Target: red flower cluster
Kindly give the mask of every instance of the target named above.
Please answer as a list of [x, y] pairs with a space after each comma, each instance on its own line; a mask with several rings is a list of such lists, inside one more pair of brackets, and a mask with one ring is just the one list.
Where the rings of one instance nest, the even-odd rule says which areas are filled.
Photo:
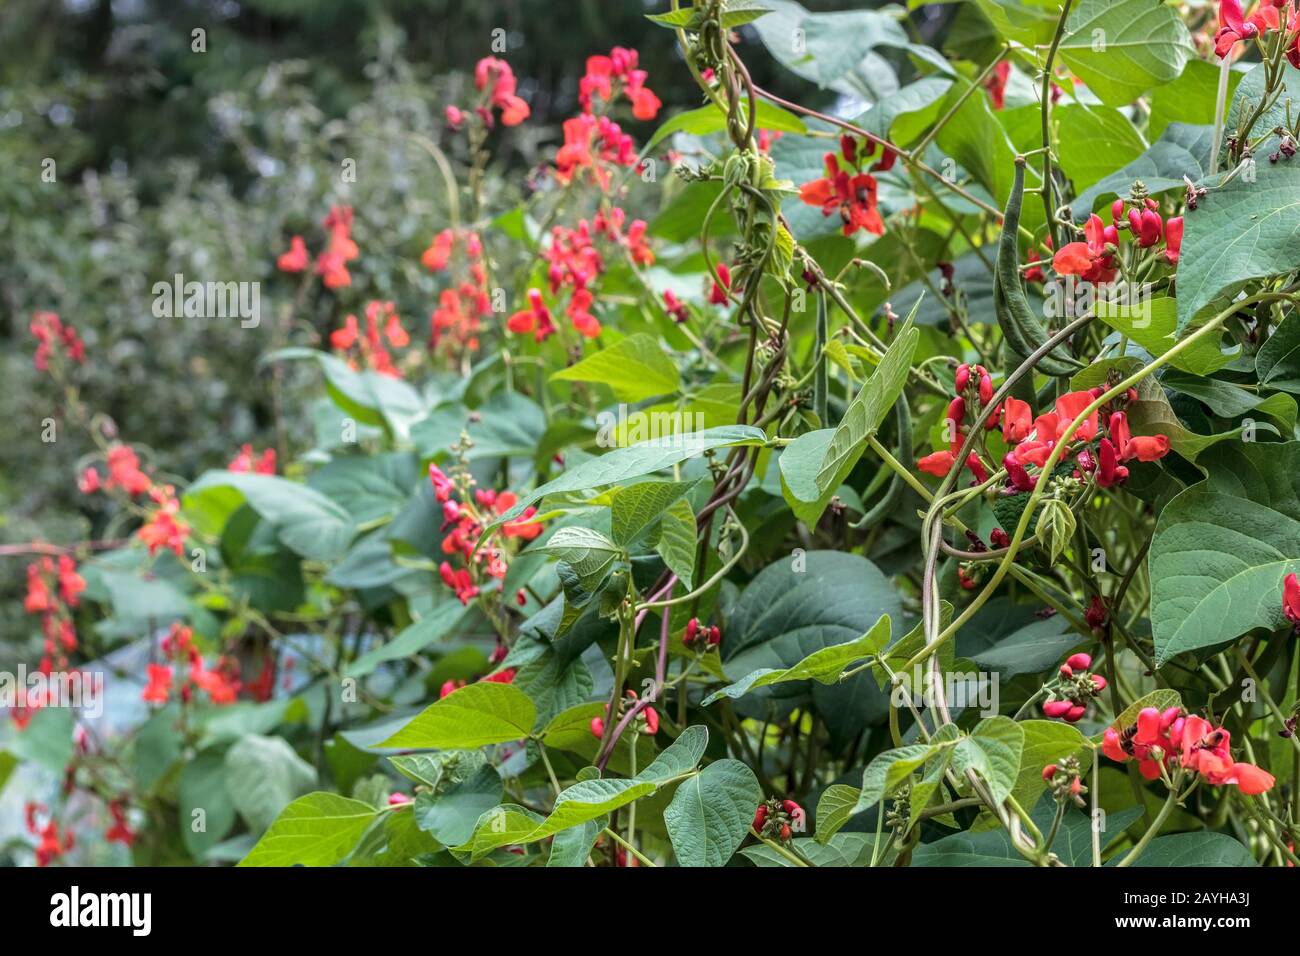
[[[1166, 224], [1159, 215], [1159, 204], [1153, 199], [1147, 198], [1140, 201], [1117, 199], [1111, 205], [1112, 224], [1108, 227], [1096, 213], [1090, 216], [1084, 228], [1085, 240], [1068, 243], [1055, 253], [1052, 266], [1059, 275], [1074, 275], [1085, 281], [1096, 284], [1112, 282], [1119, 271], [1113, 254], [1120, 246], [1120, 229], [1127, 229], [1134, 243], [1140, 248], [1150, 248], [1165, 240], [1166, 248], [1162, 256], [1166, 263], [1176, 264], [1179, 258], [1183, 231], [1183, 217], [1171, 217]], [[1037, 256], [1031, 253], [1031, 260]]]
[[105, 841], [110, 842], [119, 842], [129, 847], [133, 844], [137, 834], [132, 830], [126, 817], [124, 800], [114, 800], [109, 804], [109, 809], [113, 822], [105, 834]]
[[1161, 768], [1177, 766], [1202, 776], [1207, 783], [1216, 786], [1234, 784], [1245, 795], [1257, 795], [1270, 790], [1276, 781], [1272, 775], [1252, 764], [1232, 761], [1229, 732], [1196, 715], [1184, 715], [1179, 707], [1172, 707], [1162, 712], [1153, 707], [1140, 710], [1135, 725], [1122, 728], [1108, 727], [1103, 736], [1103, 754], [1120, 763], [1134, 758], [1144, 779], [1153, 780], [1161, 776]]
[[[326, 288], [335, 289], [350, 285], [352, 279], [346, 265], [358, 257], [358, 249], [351, 237], [353, 212], [350, 206], [333, 206], [321, 224], [329, 234], [327, 244], [317, 258], [315, 270], [321, 277]], [[309, 264], [309, 255], [305, 242], [301, 236], [296, 235], [291, 238], [289, 249], [277, 258], [277, 269], [287, 273], [299, 273], [305, 271]]]
[[778, 838], [783, 842], [790, 842], [794, 832], [803, 832], [806, 827], [806, 811], [794, 801], [770, 799], [758, 807], [751, 825], [752, 829], [761, 836]]
[[[485, 576], [503, 580], [508, 567], [505, 550], [494, 545], [480, 547], [481, 530], [490, 518], [507, 511], [517, 503], [518, 497], [511, 491], [476, 490], [469, 494], [473, 481], [466, 473], [460, 472], [459, 485], [434, 464], [430, 464], [429, 473], [437, 500], [442, 504], [444, 520], [442, 530], [448, 532], [442, 543], [442, 551], [449, 556], [460, 555], [465, 565], [457, 570], [448, 560], [441, 563], [439, 571], [444, 583], [455, 592], [461, 603], [466, 605], [480, 593], [479, 585]], [[503, 539], [517, 538], [530, 542], [543, 531], [540, 524], [532, 520], [537, 510], [530, 506], [519, 520], [505, 523], [497, 531]]]
[[520, 125], [530, 116], [529, 106], [517, 94], [517, 81], [510, 66], [504, 60], [489, 56], [478, 61], [475, 70], [475, 87], [487, 97], [475, 110], [489, 128], [493, 125], [493, 109], [499, 111], [502, 124], [508, 127]]
[[[172, 485], [155, 485], [147, 473], [141, 470], [138, 456], [130, 446], [114, 443], [106, 453], [108, 476], [102, 480], [97, 469], [89, 466], [80, 477], [77, 487], [87, 495], [102, 489], [108, 492], [119, 491], [129, 499], [147, 493], [156, 506], [136, 534], [147, 547], [151, 556], [163, 549], [171, 550], [179, 557], [183, 555], [185, 541], [190, 529], [186, 524], [179, 520], [180, 505]], [[274, 469], [274, 454], [271, 452], [271, 465]], [[238, 455], [232, 465], [239, 461]]]
[[1219, 7], [1220, 28], [1214, 38], [1216, 55], [1225, 59], [1237, 43], [1262, 36], [1272, 29], [1279, 29], [1280, 19], [1277, 8], [1285, 5], [1286, 0], [1278, 4], [1270, 0], [1262, 0], [1257, 11], [1248, 18], [1244, 17], [1242, 5], [1236, 0], [1221, 0]]
[[[192, 629], [179, 624], [173, 624], [169, 633], [161, 643], [161, 651], [178, 666], [189, 666], [177, 695], [185, 703], [190, 703], [196, 691], [205, 693], [213, 704], [224, 705], [234, 703], [240, 687], [238, 663], [233, 658], [221, 657], [212, 669], [206, 668], [201, 655], [193, 642]], [[147, 684], [141, 696], [147, 704], [166, 704], [173, 694], [175, 668], [170, 665], [150, 663], [147, 668]]]
[[824, 217], [838, 212], [843, 223], [843, 234], [848, 237], [861, 228], [875, 235], [883, 235], [884, 225], [877, 208], [877, 182], [871, 172], [889, 170], [893, 165], [897, 154], [886, 148], [881, 158], [870, 167], [870, 172], [861, 172], [861, 164], [875, 153], [874, 142], [859, 143], [853, 136], [842, 136], [840, 153], [827, 153], [824, 157], [826, 177], [803, 184], [800, 188], [800, 199], [807, 204], [821, 207]]
[[48, 812], [45, 806], [29, 802], [25, 809], [26, 825], [29, 833], [39, 837], [39, 842], [34, 849], [36, 866], [46, 867], [72, 849], [75, 844], [73, 833], [69, 830], [60, 837], [58, 825], [52, 818], [43, 824], [36, 818]]
[[[647, 706], [639, 711], [633, 721], [636, 732], [653, 736], [659, 730], [659, 717], [656, 710], [652, 707]], [[619, 713], [620, 717], [639, 702], [635, 690], [627, 689], [625, 698], [619, 702]], [[591, 734], [598, 739], [604, 737], [606, 719], [599, 716], [591, 719], [590, 728]], [[606, 712], [606, 718], [609, 716], [607, 707]]]
[[[945, 423], [950, 436], [950, 449], [933, 453], [919, 460], [917, 466], [920, 471], [940, 477], [946, 476], [951, 469], [966, 433], [967, 411], [977, 403], [980, 409], [990, 403], [994, 392], [990, 375], [982, 365], [971, 365], [963, 363], [956, 370], [954, 380], [956, 395], [949, 404], [945, 414]], [[989, 473], [987, 467], [976, 452], [970, 452], [964, 465], [972, 472], [976, 485], [988, 481]], [[986, 431], [997, 427], [1002, 411], [1001, 406], [993, 411], [985, 424]], [[968, 579], [962, 579], [965, 587]], [[972, 581], [967, 587], [973, 587]]]
[[464, 253], [464, 273], [460, 281], [440, 292], [438, 306], [431, 315], [430, 348], [436, 351], [445, 345], [453, 358], [464, 352], [476, 352], [479, 347], [480, 320], [491, 314], [491, 300], [481, 238], [473, 230], [463, 230], [458, 233], [450, 229], [444, 229], [436, 235], [422, 257], [423, 266], [437, 273], [447, 268], [456, 247], [460, 246]]
[[252, 444], [244, 444], [238, 453], [226, 467], [227, 471], [242, 473], [253, 473], [265, 475], [275, 475], [277, 466], [277, 454], [274, 448], [268, 447], [255, 459]]
[[1005, 91], [1010, 75], [1011, 65], [1008, 60], [1003, 59], [997, 63], [992, 72], [985, 81], [985, 87], [989, 92], [993, 110], [1003, 110], [1005, 103]]
[[343, 326], [330, 334], [330, 344], [337, 353], [348, 353], [356, 346], [358, 351], [357, 357], [348, 357], [349, 366], [355, 369], [360, 365], [387, 376], [396, 378], [401, 376], [385, 343], [394, 348], [406, 348], [410, 343], [410, 339], [392, 302], [373, 300], [368, 302], [365, 311], [365, 334], [361, 333], [355, 314], [347, 315]]
[[[1054, 411], [1042, 414], [1031, 422], [1031, 410], [1027, 403], [1010, 397], [1005, 404], [1003, 437], [1013, 448], [1004, 461], [1015, 492], [1032, 490], [1035, 482], [1024, 469], [1025, 465], [1043, 466], [1070, 423], [1105, 390], [1099, 386], [1091, 390], [1068, 393], [1057, 398]], [[1122, 482], [1128, 477], [1128, 469], [1121, 463], [1135, 459], [1146, 462], [1157, 461], [1169, 452], [1168, 436], [1132, 436], [1125, 411], [1115, 409], [1105, 419], [1105, 433], [1097, 443], [1095, 454], [1089, 446], [1099, 436], [1100, 414], [1094, 410], [1073, 434], [1073, 439], [1086, 445], [1076, 457], [1077, 475], [1096, 473], [1098, 486], [1106, 489]], [[1136, 393], [1130, 391], [1126, 401], [1136, 401]]]
[[607, 190], [611, 180], [611, 169], [634, 167], [637, 162], [637, 150], [632, 137], [623, 132], [619, 124], [606, 116], [598, 117], [584, 113], [563, 122], [564, 144], [557, 150], [554, 169], [556, 180], [567, 185], [578, 173], [587, 170], [592, 181], [603, 190]]
[[593, 110], [593, 97], [598, 96], [608, 103], [621, 92], [631, 102], [635, 119], [645, 121], [654, 120], [661, 106], [661, 101], [645, 84], [648, 75], [645, 70], [638, 69], [638, 54], [636, 50], [615, 47], [608, 56], [598, 55], [589, 57], [586, 64], [586, 72], [579, 85], [579, 101], [584, 112], [590, 114]]
[[36, 371], [44, 372], [48, 370], [50, 358], [61, 350], [63, 355], [69, 360], [78, 364], [84, 364], [86, 356], [84, 344], [73, 326], [62, 323], [56, 313], [43, 311], [34, 313], [29, 326], [31, 333], [38, 343], [33, 360]]
[[[57, 564], [51, 557], [44, 557], [27, 566], [27, 590], [24, 602], [24, 611], [29, 614], [40, 614], [43, 637], [43, 654], [39, 668], [41, 673], [48, 675], [54, 670], [67, 668], [68, 656], [78, 648], [78, 642], [71, 611], [79, 605], [80, 596], [86, 586], [73, 558], [65, 554], [58, 557]], [[21, 722], [25, 724], [30, 715], [24, 706]]]
[[721, 641], [721, 632], [719, 626], [715, 625], [710, 626], [702, 624], [697, 618], [691, 618], [687, 624], [683, 638], [683, 644], [689, 648], [694, 646], [697, 642], [703, 644], [705, 651], [718, 647]]
[[1092, 663], [1090, 655], [1083, 653], [1077, 653], [1068, 658], [1059, 670], [1059, 678], [1054, 682], [1042, 707], [1044, 715], [1049, 718], [1059, 718], [1074, 724], [1084, 716], [1088, 703], [1105, 689], [1107, 682], [1101, 675], [1088, 673]]
[[157, 507], [136, 534], [147, 547], [151, 557], [164, 549], [171, 550], [179, 557], [183, 556], [185, 540], [190, 528], [176, 518], [181, 508], [172, 485], [155, 485], [148, 493]]

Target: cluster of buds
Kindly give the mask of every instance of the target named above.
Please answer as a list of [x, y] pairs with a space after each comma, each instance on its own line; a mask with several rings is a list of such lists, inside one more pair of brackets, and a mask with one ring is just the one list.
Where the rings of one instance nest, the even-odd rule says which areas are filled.
[[1271, 163], [1275, 163], [1280, 159], [1284, 159], [1289, 160], [1296, 154], [1297, 150], [1296, 142], [1289, 133], [1283, 132], [1278, 149], [1269, 155], [1269, 159]]
[[1089, 673], [1092, 662], [1090, 655], [1081, 652], [1073, 655], [1059, 668], [1059, 675], [1049, 686], [1049, 697], [1042, 705], [1043, 714], [1049, 718], [1059, 718], [1071, 723], [1076, 723], [1084, 716], [1089, 702], [1106, 688], [1108, 682], [1101, 675]]
[[[652, 736], [658, 732], [659, 726], [659, 717], [657, 712], [653, 707], [647, 706], [639, 711], [633, 721], [632, 728], [636, 733]], [[625, 697], [618, 702], [618, 714], [620, 718], [632, 707], [637, 706], [638, 700], [636, 692], [631, 689], [627, 689]], [[593, 736], [599, 739], [603, 738], [606, 724], [605, 718], [596, 717], [591, 720], [590, 729]], [[608, 708], [605, 715], [608, 717]]]
[[61, 857], [75, 846], [74, 836], [70, 829], [61, 835], [56, 821], [51, 817], [42, 822], [39, 818], [49, 814], [45, 805], [28, 802], [25, 808], [26, 827], [29, 833], [38, 837], [39, 841], [34, 849], [36, 867], [46, 867]]
[[[481, 321], [492, 313], [491, 293], [482, 242], [478, 233], [472, 230], [454, 230], [447, 228], [436, 234], [421, 258], [422, 265], [434, 273], [449, 272], [450, 284], [439, 293], [438, 304], [430, 316], [430, 349], [435, 352], [443, 351], [453, 361], [478, 350]], [[453, 253], [458, 247], [464, 253], [452, 263]]]
[[365, 329], [363, 333], [354, 313], [347, 315], [343, 326], [333, 331], [329, 336], [331, 346], [354, 370], [363, 367], [389, 377], [400, 377], [401, 373], [394, 361], [389, 348], [406, 348], [410, 343], [409, 334], [404, 327], [393, 302], [374, 300], [368, 302], [365, 311]]
[[[955, 370], [955, 395], [945, 411], [944, 426], [949, 445], [947, 450], [935, 452], [919, 460], [917, 466], [920, 471], [940, 477], [945, 477], [954, 464], [966, 433], [968, 410], [986, 407], [991, 402], [994, 391], [991, 376], [983, 366], [963, 363]], [[975, 484], [982, 484], [990, 478], [988, 468], [976, 452], [971, 451], [963, 464], [970, 470]], [[985, 430], [997, 429], [1004, 411], [1000, 405], [992, 411], [985, 423]]]
[[[333, 206], [321, 224], [328, 235], [327, 243], [318, 256], [314, 272], [321, 276], [324, 287], [332, 290], [351, 285], [351, 276], [346, 264], [358, 258], [359, 250], [351, 235], [353, 220], [353, 209], [347, 206]], [[277, 258], [277, 269], [288, 274], [294, 274], [306, 271], [310, 264], [310, 253], [301, 235], [293, 235], [290, 241], [290, 248]]]
[[1082, 796], [1089, 791], [1082, 783], [1080, 766], [1077, 757], [1069, 756], [1056, 763], [1049, 764], [1043, 768], [1042, 775], [1050, 791], [1058, 802], [1072, 801], [1080, 808], [1087, 806]]
[[86, 357], [84, 344], [73, 326], [62, 323], [58, 315], [52, 312], [35, 312], [31, 320], [30, 331], [38, 343], [33, 362], [36, 370], [43, 372], [48, 370], [51, 357], [62, 356], [77, 364], [84, 364]]
[[27, 567], [27, 590], [24, 602], [24, 612], [41, 616], [44, 652], [40, 665], [40, 672], [49, 675], [53, 670], [66, 668], [69, 655], [77, 649], [78, 643], [71, 611], [78, 606], [81, 592], [87, 587], [72, 557], [65, 554], [59, 556], [57, 563], [50, 557], [43, 557]]
[[198, 691], [205, 693], [214, 705], [228, 705], [234, 703], [240, 687], [238, 661], [231, 657], [221, 656], [212, 669], [207, 668], [197, 647], [193, 641], [192, 628], [174, 623], [169, 633], [159, 645], [163, 654], [178, 666], [151, 663], [147, 667], [148, 682], [140, 697], [145, 703], [161, 705], [166, 704], [176, 689], [174, 679], [178, 668], [189, 667], [181, 681], [178, 694], [182, 702], [189, 704]]
[[721, 631], [717, 625], [707, 626], [703, 624], [696, 618], [691, 618], [687, 624], [683, 638], [683, 644], [689, 648], [699, 644], [705, 651], [719, 647], [721, 640]]
[[790, 842], [794, 833], [806, 832], [806, 811], [793, 800], [779, 800], [775, 798], [770, 798], [757, 807], [751, 828], [762, 837], [775, 838], [783, 842]]

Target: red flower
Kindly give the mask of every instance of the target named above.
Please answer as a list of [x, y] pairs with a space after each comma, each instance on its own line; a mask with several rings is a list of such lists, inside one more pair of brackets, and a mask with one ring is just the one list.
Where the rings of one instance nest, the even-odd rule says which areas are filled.
[[303, 237], [296, 235], [291, 238], [290, 249], [278, 257], [277, 268], [281, 271], [288, 273], [298, 273], [304, 271], [309, 263], [309, 256]]
[[[1169, 218], [1165, 226], [1166, 250], [1164, 254], [1165, 260], [1171, 264], [1177, 264], [1179, 259], [1184, 225], [1184, 220], [1182, 216]], [[1300, 35], [1296, 40], [1300, 44]]]
[[992, 73], [985, 82], [985, 86], [989, 91], [994, 111], [1004, 109], [1005, 99], [1005, 90], [1009, 77], [1011, 66], [1010, 61], [1002, 60], [994, 68]]
[[147, 665], [148, 683], [142, 694], [142, 700], [148, 703], [165, 704], [170, 697], [173, 671], [170, 666], [155, 664]]
[[352, 279], [345, 264], [356, 259], [359, 253], [356, 245], [351, 238], [353, 214], [350, 206], [333, 206], [321, 225], [330, 233], [327, 248], [319, 254], [315, 271], [323, 277], [323, 284], [331, 290], [350, 285]]
[[154, 487], [150, 493], [154, 501], [158, 505], [144, 525], [138, 530], [137, 535], [147, 547], [151, 557], [161, 550], [172, 550], [178, 557], [182, 556], [186, 537], [189, 532], [189, 527], [175, 518], [181, 508], [179, 502], [175, 497], [174, 488], [168, 485]]
[[935, 452], [921, 459], [917, 463], [918, 470], [939, 477], [945, 477], [951, 469], [953, 463], [956, 459], [953, 452], [945, 450], [943, 451]]
[[[1161, 240], [1163, 225], [1160, 215], [1154, 209], [1149, 206], [1140, 212], [1136, 209], [1129, 209], [1128, 220], [1131, 232], [1137, 245], [1144, 248], [1156, 245]], [[1151, 204], [1155, 201], [1149, 200]]]
[[689, 321], [689, 313], [684, 302], [681, 301], [672, 290], [666, 289], [663, 293], [663, 298], [665, 305], [665, 310], [674, 320], [677, 324], [683, 324]]
[[274, 475], [276, 471], [276, 462], [277, 456], [274, 448], [267, 447], [255, 461], [252, 444], [244, 444], [237, 455], [227, 466], [227, 470], [232, 472], [245, 473], [249, 472], [266, 475]]
[[1027, 403], [1015, 398], [1009, 398], [1004, 402], [1003, 437], [1008, 444], [1017, 444], [1027, 438], [1032, 429], [1031, 407]]
[[824, 158], [827, 177], [804, 184], [800, 187], [800, 199], [807, 204], [821, 207], [824, 217], [838, 212], [843, 223], [843, 234], [848, 237], [861, 228], [877, 236], [884, 233], [884, 225], [877, 208], [877, 184], [874, 177], [866, 173], [859, 173], [851, 177], [840, 168], [838, 159], [834, 153], [827, 153]]
[[131, 830], [121, 801], [116, 800], [111, 803], [109, 809], [114, 822], [106, 832], [105, 837], [106, 842], [120, 842], [129, 847], [133, 844], [136, 834]]
[[1108, 438], [1102, 438], [1099, 444], [1098, 455], [1097, 482], [1099, 487], [1108, 488], [1121, 483], [1127, 479], [1129, 472], [1125, 466], [1119, 464], [1119, 456], [1114, 446]]
[[1285, 617], [1300, 628], [1300, 583], [1295, 572], [1286, 575], [1284, 579], [1283, 608]]
[[539, 290], [531, 288], [528, 293], [530, 308], [513, 313], [507, 321], [507, 326], [510, 331], [517, 334], [532, 332], [536, 341], [540, 343], [556, 331], [549, 309], [545, 305]]
[[475, 73], [475, 86], [482, 91], [490, 86], [489, 99], [490, 104], [501, 111], [501, 123], [508, 127], [520, 125], [531, 114], [528, 105], [516, 94], [517, 82], [512, 70], [506, 62], [495, 57], [485, 57], [476, 64]]
[[717, 273], [721, 283], [715, 280], [712, 284], [709, 297], [709, 303], [717, 305], [725, 305], [731, 300], [728, 293], [731, 288], [731, 274], [727, 265], [720, 263], [717, 266]]
[[1059, 275], [1074, 275], [1093, 284], [1112, 281], [1116, 272], [1113, 258], [1106, 253], [1107, 244], [1118, 246], [1118, 232], [1114, 226], [1105, 226], [1100, 217], [1093, 213], [1085, 226], [1085, 242], [1069, 242], [1054, 254], [1053, 267]]
[[454, 245], [455, 235], [451, 229], [444, 229], [433, 238], [430, 245], [423, 253], [421, 259], [422, 264], [431, 271], [440, 271], [446, 267]]
[[109, 475], [105, 485], [109, 489], [120, 488], [127, 494], [133, 497], [146, 492], [152, 487], [151, 479], [139, 469], [139, 458], [131, 447], [124, 445], [114, 445], [107, 451], [107, 460]]
[[1280, 21], [1277, 9], [1267, 2], [1262, 3], [1258, 11], [1247, 19], [1243, 18], [1243, 9], [1238, 0], [1221, 0], [1219, 8], [1220, 29], [1215, 36], [1215, 53], [1221, 58], [1226, 58], [1236, 43], [1262, 35], [1270, 29], [1278, 29]]

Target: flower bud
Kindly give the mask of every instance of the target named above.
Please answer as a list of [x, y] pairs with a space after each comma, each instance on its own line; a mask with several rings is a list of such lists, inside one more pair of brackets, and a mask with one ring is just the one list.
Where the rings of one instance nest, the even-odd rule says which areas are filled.
[[1090, 655], [1081, 652], [1073, 655], [1067, 659], [1066, 664], [1073, 669], [1084, 671], [1088, 670], [1092, 662]]
[[955, 381], [956, 391], [958, 395], [964, 392], [969, 382], [970, 374], [970, 368], [969, 364], [962, 363], [957, 369], [955, 375]]

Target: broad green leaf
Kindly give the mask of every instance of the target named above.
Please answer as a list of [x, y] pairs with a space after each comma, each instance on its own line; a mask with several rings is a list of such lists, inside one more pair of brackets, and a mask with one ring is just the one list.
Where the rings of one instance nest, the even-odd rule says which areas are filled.
[[411, 441], [422, 458], [444, 461], [457, 455], [450, 449], [461, 442], [462, 433], [469, 435], [471, 446], [463, 451], [467, 460], [506, 457], [533, 457], [547, 429], [547, 417], [537, 403], [518, 392], [496, 392], [473, 411], [457, 402], [440, 406], [411, 428]]
[[[1192, 59], [1187, 62], [1181, 75], [1174, 81], [1157, 85], [1149, 95], [1150, 111], [1147, 128], [1149, 138], [1159, 138], [1172, 123], [1207, 125], [1214, 123], [1220, 70], [1216, 62]], [[1233, 70], [1229, 76], [1229, 103], [1243, 74]]]
[[528, 696], [512, 685], [488, 681], [482, 681], [459, 689], [429, 706], [396, 733], [382, 743], [382, 747], [433, 749], [473, 749], [481, 746], [518, 740], [529, 735], [537, 720], [535, 705]]
[[351, 517], [341, 506], [321, 493], [301, 484], [277, 476], [209, 470], [185, 490], [182, 501], [185, 515], [193, 521], [197, 529], [213, 535], [220, 535], [232, 514], [245, 502], [270, 524], [274, 525], [283, 544], [296, 553], [311, 560], [330, 562], [342, 557], [357, 531]]
[[[1121, 334], [1128, 337], [1154, 356], [1162, 355], [1175, 345], [1175, 328], [1177, 320], [1177, 304], [1175, 298], [1164, 296], [1136, 305], [1112, 306], [1099, 304], [1096, 310], [1097, 317]], [[1232, 355], [1222, 351], [1216, 337], [1208, 336], [1200, 339], [1171, 359], [1170, 366], [1201, 376], [1209, 375], [1232, 360]]]
[[1089, 755], [1089, 744], [1080, 731], [1073, 725], [1060, 721], [1034, 719], [1021, 721], [1018, 725], [1023, 733], [1023, 746], [1018, 774], [1010, 793], [1021, 807], [1034, 807], [1047, 786], [1042, 776], [1043, 768], [1050, 764], [1055, 764], [1070, 756], [1078, 758], [1085, 773], [1085, 784], [1090, 778], [1091, 759]]
[[1248, 182], [1240, 176], [1203, 197], [1196, 210], [1185, 215], [1185, 228], [1178, 268], [1178, 331], [1180, 335], [1204, 313], [1223, 305], [1250, 280], [1282, 275], [1300, 268], [1300, 232], [1294, 225], [1300, 213], [1300, 167], [1292, 163], [1257, 163], [1254, 181]]
[[707, 728], [703, 725], [694, 725], [685, 728], [674, 742], [657, 757], [653, 762], [637, 775], [637, 779], [662, 784], [673, 778], [681, 776], [694, 770], [704, 755], [709, 737]]
[[1161, 132], [1158, 139], [1137, 159], [1084, 190], [1071, 205], [1072, 213], [1076, 221], [1085, 221], [1101, 201], [1117, 197], [1127, 197], [1134, 182], [1140, 180], [1152, 196], [1171, 191], [1183, 192], [1185, 188], [1184, 175], [1196, 182], [1203, 178], [1212, 144], [1212, 128], [1205, 125], [1190, 125], [1180, 122], [1172, 122]]
[[1025, 739], [1024, 731], [1016, 721], [1004, 716], [995, 716], [981, 721], [968, 736], [959, 740], [953, 749], [952, 763], [958, 771], [975, 770], [986, 783], [995, 803], [1003, 802], [1017, 783]]
[[603, 534], [592, 529], [574, 526], [560, 527], [542, 546], [535, 546], [533, 550], [555, 556], [571, 568], [583, 589], [590, 594], [595, 592], [617, 562], [627, 559], [626, 552]]
[[997, 672], [1003, 680], [1019, 674], [1028, 673], [1036, 674], [1055, 669], [1074, 647], [1079, 646], [1083, 639], [1060, 615], [1054, 615], [1046, 620], [1036, 620], [1000, 638], [984, 649], [970, 651], [962, 650], [960, 655], [974, 661], [981, 670]]
[[1177, 79], [1187, 62], [1198, 57], [1189, 32], [1175, 8], [1146, 0], [1081, 0], [1067, 20], [1066, 32], [1059, 46], [1059, 56], [1104, 103], [1114, 106], [1128, 105], [1151, 88]]
[[852, 816], [860, 795], [860, 789], [842, 784], [833, 784], [824, 791], [819, 799], [816, 810], [816, 829], [815, 838], [818, 843], [826, 844]]
[[473, 775], [440, 791], [435, 792], [423, 791], [418, 792], [412, 809], [418, 826], [429, 833], [441, 844], [451, 846], [462, 844], [473, 835], [475, 825], [482, 815], [499, 804], [503, 793], [503, 785], [500, 775], [494, 767], [485, 764]]
[[741, 445], [766, 445], [767, 437], [761, 429], [746, 425], [731, 425], [617, 449], [567, 469], [557, 478], [521, 496], [516, 505], [490, 522], [484, 530], [485, 535], [500, 524], [517, 519], [525, 509], [547, 495], [597, 488], [620, 483], [632, 478], [654, 473], [713, 449]]
[[330, 461], [311, 476], [308, 485], [341, 505], [357, 524], [370, 525], [394, 517], [405, 507], [420, 479], [417, 455], [407, 452], [372, 456], [351, 456]]
[[1259, 382], [1287, 392], [1300, 393], [1300, 319], [1292, 311], [1278, 326], [1256, 354], [1255, 367]]
[[555, 834], [547, 862], [547, 867], [580, 867], [584, 866], [600, 834], [608, 824], [608, 818], [600, 817]]
[[701, 772], [683, 782], [664, 811], [664, 822], [678, 862], [681, 866], [718, 867], [725, 865], [745, 838], [763, 795], [757, 779], [751, 769], [737, 760], [725, 759], [710, 764]]
[[324, 373], [327, 389], [332, 400], [346, 414], [363, 425], [384, 426], [399, 440], [409, 437], [411, 425], [426, 414], [427, 407], [419, 392], [404, 380], [370, 371], [358, 371], [350, 368], [346, 362], [326, 352], [300, 347], [292, 347], [273, 352], [263, 358], [262, 364], [285, 360], [307, 359], [317, 362]]
[[1049, 44], [1059, 19], [1059, 4], [1052, 0], [977, 0], [978, 6], [1000, 35], [1029, 47]]
[[667, 509], [681, 499], [695, 487], [696, 482], [677, 482], [647, 481], [616, 489], [611, 506], [611, 528], [613, 540], [622, 547], [630, 547], [646, 530], [663, 516]]
[[811, 679], [827, 685], [838, 681], [843, 671], [851, 664], [865, 657], [873, 656], [883, 650], [890, 638], [890, 618], [882, 616], [870, 630], [860, 638], [841, 644], [827, 646], [815, 651], [793, 666], [785, 669], [759, 669], [751, 672], [740, 680], [711, 694], [701, 702], [705, 706], [725, 696], [732, 699], [742, 696], [750, 690], [781, 682]]
[[[208, 749], [198, 753], [181, 768], [177, 786], [179, 829], [186, 848], [196, 859], [201, 858], [206, 851], [224, 839], [235, 822], [236, 809], [226, 782], [227, 778], [223, 755], [220, 751]], [[203, 830], [195, 830], [196, 810], [202, 810]]]
[[696, 553], [697, 524], [694, 511], [687, 499], [683, 498], [676, 501], [663, 512], [655, 549], [667, 566], [679, 579], [687, 590], [693, 588]]
[[[1077, 191], [1098, 182], [1139, 157], [1147, 148], [1147, 144], [1129, 119], [1117, 109], [1104, 106], [1067, 103], [1053, 109], [1051, 117], [1064, 144], [1060, 162], [1061, 168], [1070, 179]], [[1030, 114], [1037, 141], [1035, 145], [1041, 145], [1041, 137], [1038, 133], [1040, 118], [1038, 106], [1023, 107]], [[1073, 144], [1088, 144], [1088, 148], [1073, 148]]]
[[[836, 833], [824, 844], [812, 838], [798, 837], [791, 841], [791, 848], [804, 857], [816, 867], [846, 868], [851, 867], [866, 867], [872, 858], [875, 841], [875, 833]], [[796, 868], [798, 865], [766, 844], [759, 843], [742, 848], [739, 852], [758, 867], [779, 867]], [[889, 845], [881, 850], [881, 863], [886, 866], [897, 854], [892, 848], [892, 835], [887, 832], [881, 838]]]
[[226, 753], [224, 760], [227, 787], [236, 808], [255, 832], [268, 828], [294, 799], [305, 794], [316, 782], [316, 773], [313, 767], [301, 758], [282, 738], [248, 734], [235, 743]]
[[319, 792], [300, 797], [287, 806], [249, 853], [238, 866], [331, 866], [341, 861], [354, 847], [362, 834], [375, 818], [377, 811], [368, 804], [329, 793]]
[[637, 402], [658, 396], [677, 392], [681, 386], [676, 364], [654, 337], [643, 333], [638, 333], [588, 356], [575, 364], [551, 375], [551, 380], [603, 384], [608, 386], [619, 400], [625, 402]]
[[1155, 838], [1131, 865], [1135, 867], [1158, 867], [1162, 868], [1185, 867], [1253, 867], [1259, 865], [1247, 847], [1229, 835], [1222, 833], [1201, 831], [1166, 835]]
[[1148, 561], [1152, 583], [1151, 620], [1158, 666], [1179, 653], [1222, 645], [1257, 627], [1275, 629], [1286, 625], [1281, 600], [1283, 577], [1300, 568], [1300, 442], [1280, 444], [1247, 443], [1217, 446], [1200, 459], [1208, 480], [1179, 494], [1160, 514]]
[[868, 438], [873, 437], [905, 386], [913, 355], [920, 337], [919, 329], [913, 328], [910, 316], [886, 351], [876, 369], [848, 407], [842, 420], [835, 430], [816, 478], [817, 488], [823, 492], [835, 486], [833, 480], [843, 474], [845, 462], [856, 461], [865, 449]]

